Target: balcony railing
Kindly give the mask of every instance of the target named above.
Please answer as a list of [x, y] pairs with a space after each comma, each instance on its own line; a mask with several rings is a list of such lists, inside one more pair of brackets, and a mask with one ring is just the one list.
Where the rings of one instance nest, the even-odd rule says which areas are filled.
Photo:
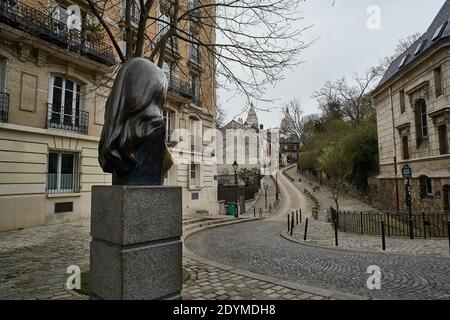
[[5, 93], [0, 93], [0, 122], [8, 122], [9, 103], [9, 94]]
[[183, 81], [177, 77], [171, 76], [169, 79], [169, 90], [178, 94], [188, 99], [193, 99], [193, 92], [189, 82]]
[[89, 113], [84, 111], [78, 110], [74, 110], [73, 106], [62, 106], [47, 104], [47, 128], [59, 129], [63, 130], [72, 131], [82, 134], [88, 134], [89, 117]]
[[90, 38], [85, 32], [76, 30], [69, 30], [67, 24], [56, 19], [52, 15], [44, 13], [30, 6], [24, 4], [17, 0], [13, 1], [9, 0], [0, 0], [0, 22], [4, 23], [12, 27], [20, 30], [63, 48], [87, 57], [93, 60], [110, 66], [115, 64], [115, 58], [111, 46], [99, 40]]

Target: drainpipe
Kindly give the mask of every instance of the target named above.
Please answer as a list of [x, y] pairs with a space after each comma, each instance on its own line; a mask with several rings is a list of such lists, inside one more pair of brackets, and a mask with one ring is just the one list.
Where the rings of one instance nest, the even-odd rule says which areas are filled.
[[398, 177], [397, 179], [398, 173], [397, 162], [396, 135], [395, 129], [394, 114], [394, 110], [392, 92], [392, 86], [390, 86], [389, 89], [389, 95], [391, 108], [392, 124], [393, 138], [394, 158], [393, 156], [394, 161], [394, 165], [395, 185], [396, 207], [397, 212], [401, 211], [400, 210], [399, 203], [399, 194]]

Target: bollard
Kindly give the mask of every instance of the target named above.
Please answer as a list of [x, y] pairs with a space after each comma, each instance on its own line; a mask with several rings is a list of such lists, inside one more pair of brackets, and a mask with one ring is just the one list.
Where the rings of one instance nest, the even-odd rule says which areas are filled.
[[448, 230], [449, 245], [449, 253], [450, 251], [450, 221], [448, 221], [447, 224], [447, 230], [448, 228], [447, 232]]
[[338, 226], [337, 219], [334, 223], [335, 235], [335, 246], [338, 247]]
[[269, 211], [273, 210], [272, 209], [272, 204], [269, 204]]
[[299, 218], [298, 213], [299, 213], [297, 209], [296, 211], [296, 225], [300, 224], [299, 223]]
[[381, 223], [382, 242], [382, 249], [384, 252], [386, 248], [385, 239], [385, 224], [383, 220]]
[[290, 233], [291, 237], [293, 235], [294, 223], [294, 213], [292, 213], [291, 220], [291, 226]]
[[304, 237], [304, 241], [306, 241], [307, 237], [308, 222], [308, 218], [306, 218], [305, 224]]
[[426, 213], [422, 212], [423, 228], [424, 239], [426, 239], [426, 227], [425, 218], [425, 214]]
[[262, 208], [260, 208], [259, 213], [259, 217], [262, 218], [263, 216]]
[[288, 233], [290, 230], [290, 217], [288, 213], [287, 217], [288, 227]]
[[364, 213], [360, 212], [360, 221], [361, 231], [361, 235], [365, 234], [364, 233], [363, 226], [364, 228], [363, 221], [363, 214]]
[[256, 206], [254, 206], [254, 218], [256, 218]]
[[301, 224], [302, 222], [302, 211], [300, 208], [299, 213], [299, 220]]

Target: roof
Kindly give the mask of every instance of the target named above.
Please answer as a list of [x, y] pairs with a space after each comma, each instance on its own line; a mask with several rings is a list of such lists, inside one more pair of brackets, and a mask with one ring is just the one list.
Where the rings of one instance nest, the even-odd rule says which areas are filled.
[[442, 42], [442, 41], [450, 39], [450, 23], [446, 23], [450, 20], [450, 0], [446, 0], [444, 4], [435, 18], [426, 32], [411, 46], [401, 55], [393, 61], [384, 75], [375, 90], [376, 91], [384, 86], [395, 77], [408, 67], [425, 55], [430, 49], [434, 48], [437, 44]]

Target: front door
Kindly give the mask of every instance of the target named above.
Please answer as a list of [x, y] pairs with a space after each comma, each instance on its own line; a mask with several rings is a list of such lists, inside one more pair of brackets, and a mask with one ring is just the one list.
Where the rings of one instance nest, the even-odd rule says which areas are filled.
[[450, 213], [450, 187], [449, 185], [445, 185], [443, 188], [443, 206], [444, 210], [446, 213]]

